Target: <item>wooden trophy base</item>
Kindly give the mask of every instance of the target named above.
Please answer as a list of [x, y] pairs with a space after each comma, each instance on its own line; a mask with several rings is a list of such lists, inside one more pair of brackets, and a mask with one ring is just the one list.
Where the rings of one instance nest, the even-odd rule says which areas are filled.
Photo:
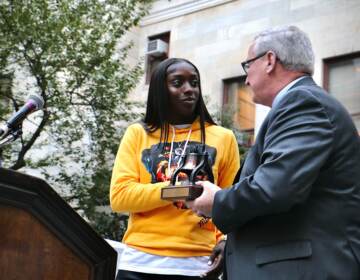
[[190, 201], [195, 199], [201, 195], [203, 191], [203, 187], [198, 185], [181, 185], [179, 186], [173, 186], [165, 187], [161, 189], [161, 199], [165, 200], [176, 201]]

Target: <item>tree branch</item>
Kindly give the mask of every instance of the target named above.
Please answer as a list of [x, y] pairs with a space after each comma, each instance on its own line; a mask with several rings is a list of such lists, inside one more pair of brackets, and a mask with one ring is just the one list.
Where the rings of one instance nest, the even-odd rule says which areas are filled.
[[28, 142], [24, 145], [19, 153], [16, 161], [14, 165], [10, 167], [10, 169], [17, 170], [26, 165], [25, 162], [24, 158], [26, 154], [30, 149], [36, 140], [40, 135], [41, 132], [45, 126], [49, 118], [49, 114], [50, 115], [48, 111], [44, 111], [44, 115], [42, 120], [40, 124]]

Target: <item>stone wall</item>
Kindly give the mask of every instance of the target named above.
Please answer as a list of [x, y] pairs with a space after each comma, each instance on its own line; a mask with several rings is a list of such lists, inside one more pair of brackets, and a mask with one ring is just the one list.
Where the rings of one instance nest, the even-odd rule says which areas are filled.
[[[140, 27], [133, 31], [136, 44], [136, 50], [133, 54], [135, 59], [144, 58], [147, 40], [149, 36], [171, 31], [169, 57], [181, 57], [189, 59], [197, 65], [201, 73], [203, 93], [208, 96], [212, 103], [221, 104], [223, 91], [223, 80], [244, 74], [240, 64], [247, 56], [247, 50], [255, 34], [269, 27], [280, 25], [296, 25], [308, 33], [312, 41], [316, 56], [314, 79], [318, 84], [322, 85], [323, 66], [322, 59], [350, 53], [360, 51], [360, 0], [354, 0], [159, 0], [154, 3], [151, 13], [142, 20]], [[136, 99], [145, 100], [148, 87], [142, 79], [133, 94]], [[256, 128], [260, 125], [267, 112], [266, 108], [259, 105], [256, 109]]]

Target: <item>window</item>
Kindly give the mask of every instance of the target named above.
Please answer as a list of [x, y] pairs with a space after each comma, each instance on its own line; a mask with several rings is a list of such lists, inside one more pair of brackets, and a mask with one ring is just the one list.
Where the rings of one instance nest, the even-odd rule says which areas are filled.
[[242, 144], [246, 146], [250, 146], [253, 142], [254, 138], [255, 114], [255, 105], [252, 101], [251, 93], [251, 89], [245, 85], [246, 76], [235, 78], [224, 80], [224, 91], [223, 100], [222, 117], [222, 121], [225, 126], [232, 127], [240, 131], [243, 135]]
[[324, 87], [327, 91], [341, 102], [349, 112], [359, 132], [360, 132], [360, 53], [354, 53], [354, 54], [332, 58], [324, 60]]
[[159, 63], [168, 58], [169, 49], [170, 33], [171, 32], [167, 32], [161, 34], [148, 37], [147, 47], [146, 52], [147, 59], [146, 60], [146, 83], [147, 85], [150, 81], [151, 75], [153, 71]]

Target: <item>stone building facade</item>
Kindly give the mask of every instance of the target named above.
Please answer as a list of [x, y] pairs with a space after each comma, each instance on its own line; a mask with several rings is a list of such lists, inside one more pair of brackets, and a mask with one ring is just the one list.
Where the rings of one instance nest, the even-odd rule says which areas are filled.
[[[245, 76], [240, 63], [246, 59], [248, 47], [256, 34], [266, 28], [281, 25], [296, 25], [308, 34], [312, 42], [316, 57], [314, 79], [318, 84], [327, 88], [347, 107], [360, 131], [360, 0], [159, 0], [154, 2], [150, 13], [141, 22], [140, 26], [128, 35], [136, 43], [131, 55], [134, 60], [143, 59], [145, 73], [132, 95], [137, 99], [146, 100], [149, 75], [155, 64], [167, 57], [182, 57], [190, 60], [199, 68], [201, 75], [202, 89], [212, 111], [231, 107], [232, 117], [237, 127], [250, 133], [256, 132], [269, 109], [264, 106], [251, 104], [251, 90], [244, 85]], [[149, 45], [150, 41], [162, 40], [157, 46]], [[163, 42], [167, 43], [167, 51], [165, 51]]]

